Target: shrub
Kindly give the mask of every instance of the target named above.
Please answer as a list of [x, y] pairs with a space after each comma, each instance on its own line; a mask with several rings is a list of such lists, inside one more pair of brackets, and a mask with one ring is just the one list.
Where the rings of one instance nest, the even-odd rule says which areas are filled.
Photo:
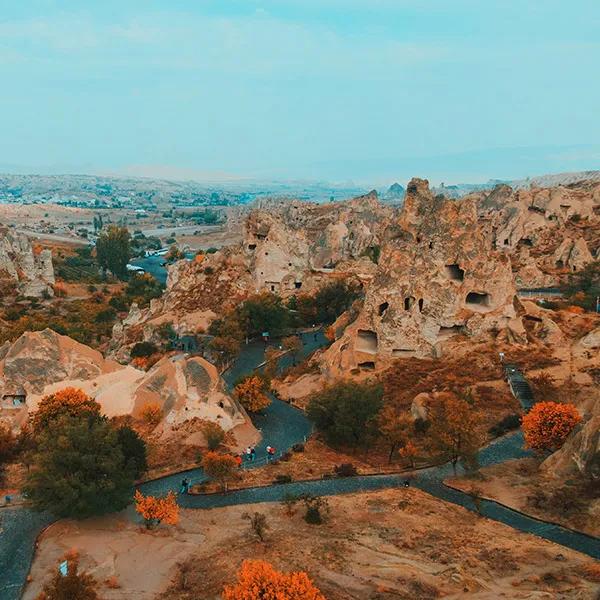
[[124, 425], [117, 429], [117, 438], [123, 454], [125, 462], [135, 479], [139, 478], [147, 469], [147, 454], [146, 443], [130, 426]]
[[534, 405], [528, 414], [524, 415], [522, 419], [522, 426], [527, 447], [540, 451], [549, 450], [554, 451], [562, 446], [566, 438], [577, 424], [581, 421], [581, 417], [575, 407], [571, 404], [561, 404], [553, 402], [541, 402]]
[[150, 496], [145, 496], [137, 489], [134, 495], [136, 512], [141, 515], [144, 520], [146, 527], [149, 529], [162, 522], [172, 525], [177, 525], [179, 518], [179, 507], [176, 500], [175, 494], [172, 490], [165, 497], [161, 498]]
[[287, 484], [292, 482], [292, 476], [288, 474], [277, 474], [275, 478], [273, 482], [273, 483], [278, 484]]
[[149, 403], [143, 407], [140, 414], [142, 419], [147, 423], [156, 426], [161, 420], [163, 415], [162, 412], [162, 408], [156, 403]]
[[209, 477], [218, 481], [223, 489], [226, 489], [228, 481], [233, 478], [238, 466], [236, 459], [232, 456], [227, 454], [223, 455], [210, 451], [204, 455], [202, 462], [202, 468]]
[[225, 432], [221, 426], [217, 423], [213, 422], [208, 422], [203, 425], [202, 430], [208, 446], [209, 450], [216, 450], [220, 445], [223, 441], [225, 437]]
[[131, 350], [130, 353], [131, 358], [147, 358], [154, 354], [158, 352], [158, 348], [150, 342], [143, 341], [145, 342], [139, 342], [134, 345]]
[[261, 542], [263, 542], [265, 538], [265, 534], [269, 527], [268, 526], [266, 517], [263, 513], [255, 512], [253, 514], [245, 513], [241, 517], [250, 521], [251, 530], [254, 532]]
[[283, 573], [277, 571], [267, 562], [260, 560], [245, 560], [238, 574], [238, 580], [236, 584], [231, 586], [225, 586], [222, 596], [222, 600], [259, 600], [268, 598], [286, 600], [325, 600], [325, 598], [312, 583], [307, 574], [303, 572]]
[[298, 453], [304, 452], [305, 448], [305, 445], [302, 443], [297, 443], [292, 446], [292, 451]]
[[323, 523], [330, 511], [329, 504], [325, 498], [313, 496], [305, 493], [301, 498], [304, 503], [306, 510], [304, 517], [304, 519], [307, 523], [319, 525]]
[[357, 470], [355, 466], [351, 463], [342, 463], [342, 464], [335, 466], [334, 469], [335, 474], [339, 477], [352, 477], [357, 475]]
[[67, 560], [67, 574], [63, 576], [57, 569], [50, 582], [44, 586], [43, 592], [39, 595], [39, 600], [98, 600], [99, 597], [96, 591], [97, 587], [97, 582], [92, 576], [85, 572], [79, 572], [77, 559]]

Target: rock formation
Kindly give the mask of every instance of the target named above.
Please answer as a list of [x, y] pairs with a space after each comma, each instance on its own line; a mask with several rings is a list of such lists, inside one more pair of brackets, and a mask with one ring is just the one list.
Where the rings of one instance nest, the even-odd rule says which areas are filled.
[[0, 399], [6, 389], [23, 388], [26, 396], [25, 411], [16, 411], [7, 406], [2, 406], [2, 417], [16, 424], [21, 423], [28, 412], [36, 409], [40, 399], [45, 395], [69, 386], [81, 388], [101, 404], [103, 412], [109, 416], [129, 414], [139, 416], [144, 406], [152, 403], [161, 406], [165, 418], [162, 426], [168, 431], [170, 427], [196, 417], [217, 422], [226, 430], [245, 422], [247, 417], [242, 407], [226, 393], [223, 383], [215, 367], [202, 358], [185, 356], [165, 357], [147, 372], [106, 359], [99, 352], [48, 329], [40, 332], [26, 332], [12, 344], [7, 343], [0, 348]]
[[542, 463], [542, 470], [554, 477], [559, 478], [564, 481], [575, 476], [582, 476], [600, 481], [600, 397], [595, 400], [593, 408], [585, 420], [577, 426], [559, 450], [555, 452]]
[[388, 359], [415, 356], [437, 356], [452, 338], [459, 335], [476, 336], [490, 332], [502, 331], [511, 339], [524, 340], [524, 330], [515, 310], [515, 289], [509, 256], [493, 248], [485, 227], [479, 222], [476, 202], [473, 198], [455, 201], [433, 196], [425, 180], [413, 179], [407, 189], [407, 195], [399, 218], [390, 224], [385, 233], [385, 240], [375, 275], [367, 290], [364, 305], [358, 317], [324, 355], [325, 370], [335, 375], [354, 369], [372, 370]]
[[600, 183], [596, 181], [584, 181], [567, 186], [515, 190], [504, 184], [496, 186], [491, 192], [479, 192], [467, 196], [477, 201], [480, 218], [487, 224], [489, 234], [496, 248], [510, 253], [518, 287], [525, 288], [547, 287], [558, 284], [561, 275], [581, 269], [594, 260], [600, 246], [598, 231], [600, 224]]
[[26, 296], [38, 297], [45, 294], [53, 295], [52, 285], [55, 283], [51, 252], [47, 250], [36, 251], [26, 236], [15, 234], [5, 227], [0, 227], [0, 285], [12, 284], [16, 286], [17, 292]]
[[375, 270], [374, 255], [379, 253], [386, 222], [391, 218], [393, 211], [379, 203], [375, 191], [367, 195], [345, 202], [318, 205], [293, 201], [284, 203], [276, 210], [257, 210], [250, 213], [245, 226], [244, 251], [255, 289], [271, 291], [285, 297], [301, 292], [312, 292], [329, 278], [344, 275], [355, 275], [362, 279], [370, 279]]

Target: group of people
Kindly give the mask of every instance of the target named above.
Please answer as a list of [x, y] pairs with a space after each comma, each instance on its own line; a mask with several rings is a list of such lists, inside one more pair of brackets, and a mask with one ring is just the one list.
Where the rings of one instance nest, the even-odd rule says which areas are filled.
[[[248, 446], [245, 451], [244, 454], [246, 461], [253, 462], [256, 458], [256, 450], [254, 446]], [[269, 445], [266, 447], [267, 457], [268, 460], [272, 460], [276, 453], [276, 449], [272, 446]], [[238, 463], [241, 467], [242, 458], [241, 456]]]

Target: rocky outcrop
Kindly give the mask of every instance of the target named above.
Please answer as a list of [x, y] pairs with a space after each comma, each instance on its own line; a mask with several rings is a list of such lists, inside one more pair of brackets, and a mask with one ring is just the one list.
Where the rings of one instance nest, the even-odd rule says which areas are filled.
[[579, 271], [594, 260], [583, 237], [576, 240], [565, 238], [555, 252], [551, 260], [556, 267], [562, 269], [566, 268], [570, 271]]
[[326, 369], [338, 374], [354, 369], [370, 370], [389, 359], [416, 356], [439, 356], [454, 336], [477, 336], [491, 332], [510, 330], [509, 339], [524, 341], [524, 330], [515, 310], [515, 289], [509, 256], [493, 248], [484, 225], [479, 223], [476, 200], [470, 199], [455, 201], [433, 196], [425, 180], [414, 179], [409, 184], [404, 206], [398, 218], [390, 224], [385, 233], [385, 239], [376, 273], [368, 288], [361, 314], [324, 355]]
[[37, 251], [26, 236], [15, 234], [5, 227], [0, 227], [0, 284], [9, 282], [16, 286], [18, 293], [27, 296], [39, 297], [45, 294], [53, 295], [52, 286], [55, 282], [51, 251], [47, 250]]
[[223, 382], [214, 366], [202, 358], [185, 356], [165, 357], [147, 372], [106, 359], [99, 352], [48, 329], [41, 332], [27, 332], [7, 347], [3, 346], [0, 362], [0, 399], [5, 389], [24, 388], [26, 397], [26, 409], [34, 411], [43, 396], [68, 386], [80, 388], [99, 402], [107, 416], [128, 415], [139, 416], [145, 405], [152, 403], [160, 406], [165, 417], [161, 426], [168, 433], [174, 425], [196, 418], [218, 422], [226, 431], [246, 421], [247, 417], [243, 409], [225, 390]]
[[329, 279], [341, 276], [355, 276], [363, 280], [369, 280], [374, 274], [376, 267], [375, 263], [380, 251], [383, 232], [394, 211], [380, 203], [375, 192], [350, 201], [317, 205], [293, 201], [287, 202], [269, 210], [262, 209], [251, 212], [246, 223], [243, 250], [255, 290], [271, 291], [284, 297], [303, 292], [311, 292]]
[[582, 476], [596, 480], [600, 480], [600, 399], [597, 399], [589, 415], [569, 436], [562, 447], [543, 462], [541, 468], [550, 475], [564, 480], [577, 476]]

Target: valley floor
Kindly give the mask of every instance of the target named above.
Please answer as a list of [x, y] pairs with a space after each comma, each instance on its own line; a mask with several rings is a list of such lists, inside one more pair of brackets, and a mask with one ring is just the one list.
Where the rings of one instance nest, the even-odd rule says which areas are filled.
[[[219, 598], [224, 583], [233, 582], [242, 559], [266, 559], [282, 570], [306, 570], [329, 600], [369, 599], [374, 600], [445, 598], [473, 598], [489, 600], [503, 598], [591, 599], [597, 589], [600, 564], [581, 554], [479, 516], [460, 507], [437, 500], [417, 489], [399, 489], [329, 497], [330, 517], [324, 525], [309, 525], [302, 520], [303, 509], [298, 505], [290, 517], [281, 503], [259, 504], [204, 510], [182, 510], [179, 526], [148, 531], [136, 522], [131, 508], [121, 514], [79, 522], [63, 519], [42, 534], [24, 600], [33, 600], [67, 551], [79, 551], [82, 567], [90, 571], [102, 585], [100, 596], [107, 600], [139, 599], [186, 600]], [[253, 534], [243, 513], [264, 512], [269, 526], [264, 544]]]

